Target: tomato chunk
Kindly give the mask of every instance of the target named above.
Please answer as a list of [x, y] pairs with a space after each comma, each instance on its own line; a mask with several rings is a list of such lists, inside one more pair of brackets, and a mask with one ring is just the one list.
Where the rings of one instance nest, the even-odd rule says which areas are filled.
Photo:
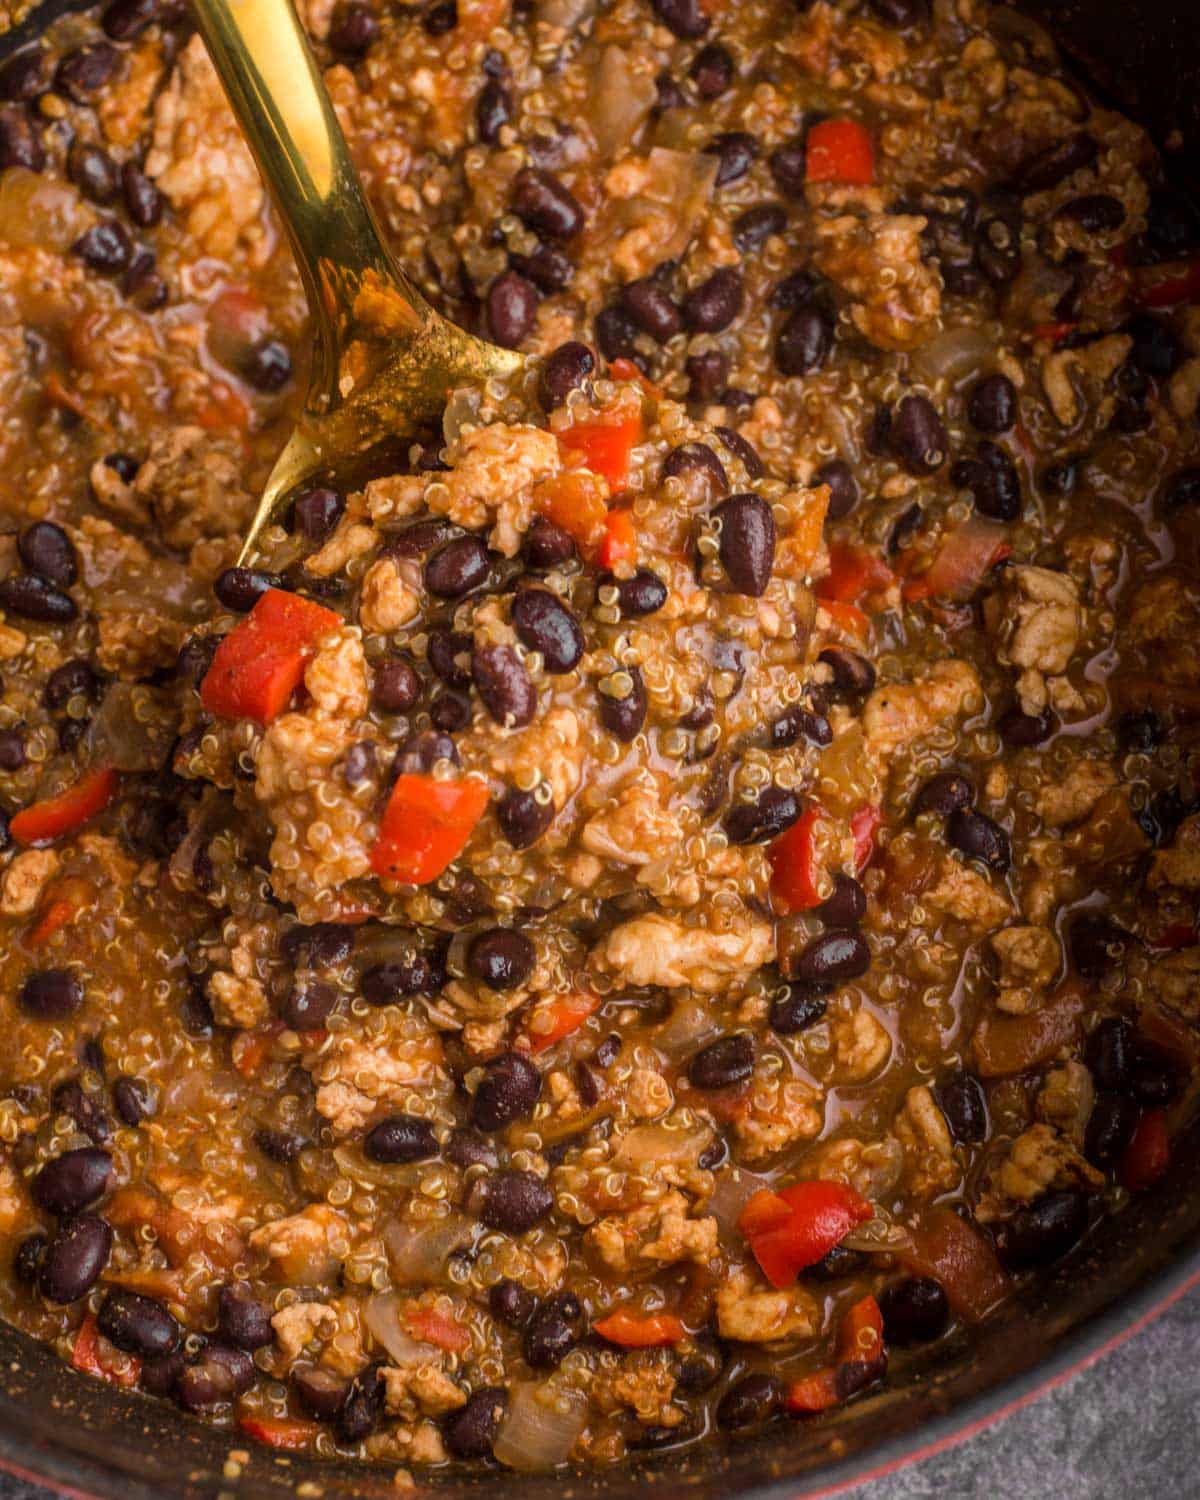
[[404, 1313], [404, 1324], [413, 1337], [453, 1353], [462, 1353], [470, 1346], [471, 1338], [469, 1330], [451, 1316], [440, 1311], [435, 1307], [413, 1306]]
[[578, 423], [558, 434], [560, 446], [569, 454], [578, 456], [586, 468], [606, 479], [613, 494], [617, 493], [626, 487], [630, 455], [642, 432], [641, 414], [622, 413], [613, 420], [597, 420]]
[[424, 884], [437, 878], [461, 852], [488, 804], [488, 789], [478, 780], [442, 781], [426, 774], [410, 773], [401, 775], [394, 784], [371, 855], [372, 870], [382, 878], [409, 884]]
[[238, 1419], [238, 1428], [248, 1436], [273, 1448], [290, 1451], [300, 1450], [309, 1447], [322, 1429], [317, 1423], [295, 1419], [253, 1415], [240, 1415]]
[[1161, 1109], [1151, 1109], [1143, 1114], [1120, 1161], [1118, 1175], [1123, 1186], [1132, 1193], [1146, 1190], [1163, 1176], [1169, 1163], [1170, 1149], [1166, 1125], [1165, 1112]]
[[875, 837], [883, 821], [881, 808], [868, 804], [853, 814], [850, 821], [854, 844], [856, 874], [861, 874], [870, 862], [875, 850]]
[[[853, 1189], [842, 1183], [808, 1180], [784, 1188], [774, 1195], [765, 1189], [749, 1200], [739, 1217], [738, 1226], [766, 1278], [777, 1288], [789, 1285], [801, 1270], [819, 1261], [855, 1227], [875, 1216], [871, 1204]], [[786, 1209], [786, 1218], [777, 1203], [768, 1202], [773, 1197]]]
[[603, 541], [608, 513], [603, 484], [594, 474], [584, 470], [564, 471], [538, 483], [534, 491], [534, 504], [539, 513], [558, 526], [567, 531], [586, 555], [592, 556]]
[[873, 142], [870, 133], [858, 121], [842, 118], [821, 120], [809, 130], [806, 140], [805, 176], [808, 183], [835, 183], [870, 185], [875, 181]]
[[141, 1362], [136, 1356], [129, 1355], [122, 1358], [119, 1367], [107, 1364], [102, 1355], [98, 1325], [95, 1315], [89, 1312], [78, 1330], [72, 1349], [71, 1364], [77, 1370], [126, 1388], [136, 1385], [140, 1374]]
[[928, 571], [903, 586], [902, 593], [907, 601], [915, 602], [933, 596], [963, 603], [973, 597], [989, 571], [1012, 551], [1004, 527], [975, 515], [945, 537]]
[[932, 1277], [941, 1283], [954, 1310], [969, 1321], [979, 1321], [1007, 1295], [1010, 1283], [990, 1244], [978, 1230], [944, 1205], [922, 1209], [911, 1231], [911, 1245], [897, 1253], [906, 1267], [919, 1275]]
[[788, 1409], [797, 1414], [810, 1414], [828, 1410], [880, 1377], [886, 1367], [882, 1315], [874, 1297], [867, 1296], [851, 1306], [844, 1315], [839, 1330], [834, 1364], [796, 1382], [790, 1387], [787, 1398]]
[[10, 834], [17, 843], [24, 845], [43, 844], [74, 831], [102, 812], [116, 794], [119, 780], [117, 772], [109, 767], [88, 772], [73, 786], [58, 795], [33, 804], [15, 815], [10, 822]]
[[798, 820], [768, 847], [768, 859], [772, 870], [771, 891], [776, 907], [783, 912], [797, 912], [815, 908], [824, 900], [820, 887], [823, 870], [820, 862], [819, 829], [826, 816], [822, 808], [814, 805], [807, 808]]
[[850, 604], [857, 603], [864, 595], [887, 588], [894, 580], [894, 572], [880, 557], [868, 548], [835, 541], [829, 546], [830, 569], [827, 575], [816, 584], [816, 593], [821, 600]]
[[1158, 309], [1171, 307], [1200, 298], [1200, 256], [1190, 259], [1139, 269], [1135, 272], [1134, 299], [1141, 307]]
[[305, 667], [322, 636], [342, 623], [338, 614], [301, 596], [271, 588], [258, 601], [252, 610], [219, 645], [201, 685], [200, 696], [206, 710], [222, 718], [246, 718], [265, 726], [282, 712], [302, 680]]
[[683, 1325], [677, 1317], [667, 1313], [639, 1314], [626, 1309], [620, 1309], [593, 1324], [594, 1331], [608, 1341], [626, 1348], [644, 1348], [668, 1346], [677, 1343], [684, 1335]]
[[638, 552], [636, 531], [632, 513], [627, 510], [612, 510], [606, 516], [604, 536], [599, 549], [597, 561], [603, 567], [610, 570], [620, 564], [636, 564]]
[[538, 1054], [577, 1030], [599, 1007], [599, 997], [583, 991], [561, 995], [548, 1003], [536, 1007], [526, 1028], [526, 1035], [533, 1053]]

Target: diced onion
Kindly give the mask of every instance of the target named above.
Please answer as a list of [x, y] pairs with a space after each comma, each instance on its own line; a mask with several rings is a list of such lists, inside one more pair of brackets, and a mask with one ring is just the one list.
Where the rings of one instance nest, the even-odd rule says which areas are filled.
[[683, 1163], [694, 1162], [711, 1137], [706, 1127], [688, 1130], [679, 1130], [660, 1125], [646, 1125], [634, 1128], [625, 1135], [612, 1158], [612, 1166], [619, 1171], [637, 1170], [650, 1164]]
[[995, 342], [977, 327], [960, 326], [945, 330], [918, 349], [912, 358], [913, 372], [917, 379], [932, 386], [942, 382], [952, 387], [969, 375], [982, 375], [991, 367]]
[[656, 101], [657, 89], [652, 69], [637, 66], [637, 57], [621, 47], [610, 45], [603, 50], [597, 71], [594, 91], [591, 101], [590, 121], [602, 154], [610, 156], [632, 141], [648, 116]]
[[587, 1402], [578, 1393], [552, 1386], [527, 1383], [516, 1387], [493, 1446], [494, 1457], [508, 1467], [525, 1471], [542, 1471], [554, 1468], [566, 1461], [587, 1420]]
[[390, 1259], [393, 1276], [396, 1282], [419, 1285], [431, 1285], [440, 1282], [444, 1274], [446, 1260], [455, 1251], [469, 1242], [473, 1234], [472, 1226], [466, 1218], [456, 1213], [452, 1213], [419, 1224], [396, 1220], [384, 1227], [383, 1236]]
[[769, 1189], [771, 1185], [765, 1177], [741, 1168], [725, 1167], [715, 1173], [715, 1188], [703, 1211], [716, 1219], [722, 1239], [728, 1245], [737, 1241], [737, 1221], [746, 1203], [761, 1189]]
[[383, 1293], [369, 1297], [364, 1308], [364, 1319], [370, 1332], [398, 1367], [412, 1367], [436, 1361], [440, 1352], [432, 1345], [418, 1341], [405, 1331], [400, 1322], [400, 1298], [394, 1293]]
[[657, 1028], [654, 1034], [654, 1044], [672, 1057], [689, 1052], [720, 1030], [710, 1008], [694, 997], [683, 999], [677, 1002], [665, 1022]]

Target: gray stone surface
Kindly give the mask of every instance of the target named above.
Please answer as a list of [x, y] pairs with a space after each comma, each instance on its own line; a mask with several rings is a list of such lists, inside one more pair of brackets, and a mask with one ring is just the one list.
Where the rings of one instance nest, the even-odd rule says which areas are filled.
[[[1200, 1426], [1195, 1418], [1199, 1393], [1200, 1289], [1175, 1304], [1167, 1313], [1086, 1371], [1039, 1400], [959, 1446], [875, 1482], [842, 1492], [846, 1500], [1071, 1500], [1126, 1500], [1138, 1496], [1188, 1500], [1200, 1494]], [[53, 1500], [51, 1492], [0, 1477], [0, 1500]]]

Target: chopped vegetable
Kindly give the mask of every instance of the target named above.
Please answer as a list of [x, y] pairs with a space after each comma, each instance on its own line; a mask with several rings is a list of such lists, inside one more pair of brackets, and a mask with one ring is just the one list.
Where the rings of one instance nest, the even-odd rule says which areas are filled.
[[220, 717], [250, 719], [265, 726], [283, 711], [302, 680], [305, 668], [321, 637], [341, 624], [339, 615], [308, 599], [277, 589], [268, 589], [251, 611], [219, 645], [201, 685], [201, 701], [208, 711]]
[[310, 1446], [322, 1429], [317, 1423], [289, 1418], [278, 1418], [261, 1415], [242, 1414], [237, 1417], [237, 1425], [244, 1434], [273, 1448], [289, 1451], [301, 1450]]
[[619, 357], [610, 362], [609, 371], [614, 379], [635, 382], [645, 394], [656, 399], [661, 398], [661, 391], [631, 359]]
[[854, 842], [855, 873], [860, 874], [864, 871], [874, 855], [875, 847], [875, 837], [883, 821], [881, 809], [877, 806], [867, 805], [855, 812], [849, 821]]
[[443, 781], [422, 773], [405, 773], [394, 784], [371, 855], [371, 867], [380, 878], [411, 884], [425, 884], [437, 878], [461, 852], [488, 804], [487, 785], [477, 780]]
[[835, 541], [829, 546], [830, 566], [828, 574], [817, 583], [816, 590], [819, 600], [855, 604], [867, 594], [886, 589], [894, 580], [895, 576], [891, 568], [872, 549]]
[[977, 1229], [945, 1205], [921, 1208], [911, 1229], [909, 1245], [896, 1251], [906, 1268], [919, 1275], [932, 1277], [941, 1284], [954, 1310], [961, 1316], [973, 1322], [981, 1320], [1009, 1293], [1010, 1285], [990, 1243]]
[[589, 1407], [586, 1397], [563, 1384], [523, 1382], [512, 1388], [510, 1401], [493, 1446], [493, 1455], [502, 1464], [519, 1471], [537, 1472], [556, 1467], [566, 1461], [587, 1424]]
[[68, 899], [57, 899], [52, 901], [39, 913], [38, 920], [28, 935], [27, 942], [29, 947], [38, 948], [45, 945], [61, 930], [73, 921], [79, 909], [75, 903]]
[[626, 487], [629, 462], [633, 447], [642, 436], [641, 414], [620, 408], [611, 420], [604, 418], [578, 423], [558, 434], [560, 445], [568, 455], [578, 456], [584, 467], [604, 478], [614, 495]]
[[460, 1354], [470, 1347], [471, 1337], [469, 1330], [451, 1316], [440, 1311], [435, 1307], [425, 1307], [417, 1305], [406, 1308], [402, 1314], [403, 1322], [407, 1330], [413, 1337], [436, 1346], [449, 1352]]
[[1074, 987], [1065, 989], [1038, 1011], [1020, 1015], [986, 1015], [977, 1027], [972, 1041], [980, 1076], [987, 1078], [1011, 1076], [1048, 1062], [1062, 1048], [1073, 1044], [1077, 1038], [1085, 1000]]
[[71, 1351], [71, 1364], [77, 1370], [126, 1388], [136, 1385], [140, 1375], [141, 1361], [134, 1355], [118, 1355], [115, 1363], [109, 1364], [104, 1360], [96, 1316], [88, 1311], [78, 1331]]
[[1037, 323], [1031, 327], [1031, 333], [1034, 338], [1045, 340], [1055, 344], [1060, 343], [1074, 331], [1077, 325], [1073, 322], [1067, 321]]
[[102, 812], [116, 794], [119, 779], [116, 772], [109, 767], [89, 772], [73, 786], [58, 795], [33, 804], [15, 815], [10, 822], [10, 834], [17, 843], [28, 846], [47, 843], [74, 831]]
[[768, 847], [768, 857], [772, 870], [771, 891], [777, 909], [783, 912], [797, 912], [811, 909], [822, 903], [829, 891], [822, 893], [821, 882], [825, 872], [821, 862], [819, 831], [827, 816], [819, 806], [810, 805], [798, 820]]
[[673, 1345], [683, 1338], [685, 1330], [679, 1318], [667, 1313], [639, 1314], [626, 1309], [619, 1309], [593, 1324], [594, 1331], [608, 1341], [626, 1348], [646, 1348]]
[[1123, 1186], [1132, 1193], [1146, 1190], [1163, 1176], [1169, 1163], [1170, 1151], [1165, 1114], [1161, 1108], [1144, 1112], [1119, 1163], [1118, 1176]]
[[574, 470], [560, 473], [540, 482], [534, 489], [534, 504], [539, 513], [571, 535], [585, 554], [593, 555], [604, 537], [608, 510], [602, 482], [593, 474], [585, 470]]
[[787, 1395], [787, 1408], [795, 1414], [811, 1414], [830, 1409], [882, 1376], [886, 1367], [882, 1315], [874, 1297], [866, 1296], [846, 1310], [840, 1325], [834, 1363], [792, 1384]]
[[860, 642], [865, 641], [870, 631], [870, 622], [864, 611], [854, 604], [834, 600], [820, 599], [821, 608], [826, 612], [837, 629], [856, 638]]
[[976, 515], [946, 535], [928, 571], [904, 584], [902, 595], [909, 603], [932, 597], [964, 602], [975, 595], [990, 569], [1012, 552], [1004, 526]]
[[599, 1007], [600, 1001], [596, 995], [582, 990], [555, 997], [551, 1002], [539, 1005], [533, 1010], [526, 1028], [526, 1032], [532, 1052], [538, 1054], [577, 1030]]
[[767, 1279], [777, 1288], [789, 1285], [800, 1271], [822, 1259], [851, 1229], [875, 1216], [871, 1204], [847, 1184], [809, 1179], [775, 1192], [764, 1190], [752, 1196], [739, 1217], [738, 1226]]
[[636, 564], [638, 554], [637, 537], [632, 513], [627, 510], [612, 510], [606, 517], [604, 536], [596, 559], [601, 567], [611, 570], [621, 564], [631, 565]]
[[1170, 308], [1200, 298], [1200, 256], [1190, 259], [1147, 267], [1139, 267], [1134, 274], [1134, 299], [1141, 307], [1156, 309]]
[[870, 186], [875, 180], [873, 143], [870, 133], [858, 121], [842, 118], [819, 120], [808, 132], [806, 140], [805, 177], [808, 183], [835, 183]]

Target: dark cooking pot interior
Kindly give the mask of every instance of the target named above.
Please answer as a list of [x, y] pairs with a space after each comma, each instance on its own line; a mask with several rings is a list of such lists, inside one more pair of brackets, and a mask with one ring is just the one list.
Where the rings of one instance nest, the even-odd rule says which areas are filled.
[[[1191, 1152], [1200, 1147], [1200, 1123], [1178, 1138], [1173, 1168], [1161, 1184], [1106, 1222], [1054, 1274], [1009, 1306], [984, 1330], [894, 1363], [887, 1387], [816, 1423], [778, 1422], [753, 1438], [733, 1442], [720, 1438], [686, 1454], [632, 1461], [617, 1468], [570, 1476], [571, 1500], [618, 1500], [646, 1493], [723, 1500], [732, 1495], [800, 1499], [969, 1429], [974, 1422], [1035, 1391], [1045, 1379], [1093, 1351], [1200, 1276], [1200, 1185], [1191, 1167]], [[216, 1494], [248, 1497], [303, 1496], [330, 1500], [397, 1495], [392, 1472], [281, 1456], [184, 1417], [172, 1408], [77, 1376], [47, 1348], [0, 1324], [0, 1465], [104, 1500], [209, 1500]], [[1200, 182], [1200, 32], [1195, 0], [1143, 0], [1134, 8], [1119, 0], [1028, 0], [1022, 8], [1045, 23], [1076, 66], [1109, 101], [1149, 127], [1163, 148], [1170, 173], [1181, 181]], [[442, 1476], [425, 1487], [450, 1497], [520, 1485], [524, 1500], [558, 1500], [565, 1490], [563, 1476]], [[0, 40], [0, 60], [68, 10], [84, 8], [75, 0], [50, 0]]]

